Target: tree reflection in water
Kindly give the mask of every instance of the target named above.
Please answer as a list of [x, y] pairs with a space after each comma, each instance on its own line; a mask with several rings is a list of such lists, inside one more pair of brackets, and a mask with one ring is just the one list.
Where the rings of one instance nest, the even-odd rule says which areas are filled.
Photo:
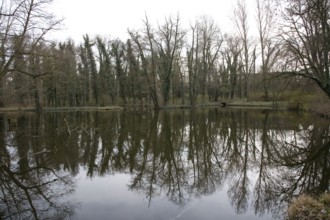
[[[8, 132], [9, 127], [7, 121], [8, 115], [2, 116], [1, 169], [2, 198], [6, 205], [1, 207], [4, 213], [17, 214], [21, 208], [31, 207], [30, 214], [37, 215], [48, 207], [70, 211], [70, 205], [53, 202], [61, 196], [56, 190], [60, 189], [64, 192], [73, 190], [72, 179], [79, 171], [78, 166], [86, 168], [88, 177], [103, 176], [108, 174], [127, 173], [131, 175], [129, 189], [145, 195], [151, 204], [153, 198], [165, 193], [171, 202], [183, 206], [193, 198], [210, 195], [222, 188], [226, 188], [229, 200], [237, 213], [243, 213], [252, 208], [258, 216], [270, 212], [279, 216], [290, 198], [301, 193], [319, 193], [329, 190], [329, 122], [311, 116], [299, 117], [286, 112], [207, 109], [201, 110], [160, 111], [140, 112], [135, 111], [105, 112], [46, 113], [39, 118], [33, 115], [17, 116], [17, 128], [15, 132]], [[41, 201], [50, 202], [46, 208]], [[63, 176], [69, 172], [71, 176]]]
[[47, 161], [47, 157], [51, 157], [52, 152], [38, 143], [38, 138], [44, 134], [39, 133], [39, 128], [40, 122], [32, 126], [34, 129], [30, 130], [32, 123], [27, 117], [21, 116], [17, 118], [17, 128], [12, 128], [10, 123], [7, 124], [7, 130], [4, 117], [0, 116], [0, 132], [1, 136], [0, 151], [0, 219], [61, 219], [73, 213], [74, 205], [68, 201], [62, 199], [74, 190], [74, 183], [71, 176], [65, 174], [62, 170], [52, 166]]

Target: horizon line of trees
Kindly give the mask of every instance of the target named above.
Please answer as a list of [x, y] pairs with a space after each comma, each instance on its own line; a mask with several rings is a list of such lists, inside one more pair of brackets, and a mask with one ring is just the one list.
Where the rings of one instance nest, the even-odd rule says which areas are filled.
[[[125, 105], [151, 105], [156, 108], [173, 104], [182, 104], [194, 106], [199, 103], [216, 102], [220, 100], [237, 99], [281, 100], [281, 96], [286, 89], [296, 90], [303, 83], [312, 81], [330, 98], [329, 50], [330, 20], [330, 4], [328, 0], [281, 0], [277, 2], [266, 0], [256, 0], [256, 19], [257, 35], [252, 37], [248, 16], [248, 10], [243, 0], [238, 0], [233, 10], [233, 19], [236, 32], [232, 34], [223, 33], [212, 18], [206, 16], [198, 18], [188, 29], [182, 27], [179, 15], [166, 17], [163, 23], [153, 26], [145, 15], [143, 28], [138, 30], [127, 29], [130, 37], [126, 42], [119, 39], [107, 39], [99, 36], [92, 38], [87, 35], [83, 35], [83, 43], [77, 45], [71, 40], [64, 42], [48, 42], [45, 37], [47, 33], [58, 28], [60, 21], [46, 11], [53, 0], [19, 0], [15, 1], [3, 0], [0, 9], [0, 88], [1, 105], [11, 105], [24, 106], [34, 104], [37, 110], [44, 106]], [[287, 74], [295, 77], [288, 79]]]

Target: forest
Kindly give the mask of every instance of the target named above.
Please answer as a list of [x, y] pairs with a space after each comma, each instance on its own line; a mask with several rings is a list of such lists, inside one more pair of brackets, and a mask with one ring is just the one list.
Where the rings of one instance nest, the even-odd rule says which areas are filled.
[[82, 43], [78, 44], [71, 39], [63, 42], [51, 41], [47, 36], [53, 31], [60, 31], [62, 20], [57, 18], [55, 14], [50, 14], [48, 9], [52, 6], [52, 0], [2, 0], [0, 7], [0, 107], [14, 106], [20, 108], [32, 106], [38, 111], [45, 107], [100, 106], [144, 106], [159, 108], [176, 105], [194, 106], [233, 100], [266, 102], [285, 101], [296, 107], [306, 104], [317, 106], [320, 102], [329, 101], [330, 95], [329, 51], [330, 47], [330, 2], [326, 0], [256, 0], [255, 16], [254, 23], [249, 22], [246, 2], [238, 0], [233, 7], [233, 33], [223, 33], [215, 20], [206, 15], [198, 18], [188, 27], [183, 27], [180, 14], [167, 16], [157, 26], [153, 25], [146, 14], [139, 29], [128, 28], [129, 38], [125, 40], [117, 38], [111, 39], [101, 36], [84, 35]]

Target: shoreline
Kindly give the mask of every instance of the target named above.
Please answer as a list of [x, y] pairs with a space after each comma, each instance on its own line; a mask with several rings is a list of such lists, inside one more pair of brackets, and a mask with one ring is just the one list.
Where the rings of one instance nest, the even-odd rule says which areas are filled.
[[[156, 110], [169, 110], [190, 109], [213, 108], [217, 108], [246, 109], [254, 109], [277, 110], [281, 110], [301, 112], [306, 112], [317, 115], [320, 117], [327, 119], [330, 119], [330, 111], [322, 108], [290, 108], [289, 103], [285, 101], [267, 101], [259, 102], [253, 101], [249, 102], [245, 101], [230, 101], [228, 102], [219, 102], [199, 103], [194, 106], [187, 104], [170, 104], [166, 106], [161, 106]], [[135, 110], [156, 109], [151, 105], [136, 105], [133, 104], [121, 106], [117, 105], [109, 106], [83, 106], [61, 107], [43, 107], [39, 113], [46, 112], [64, 112], [87, 111], [107, 111], [130, 110]], [[12, 107], [0, 107], [0, 113], [30, 112], [36, 112], [35, 108], [30, 106], [28, 107]]]
[[[286, 109], [287, 107], [286, 103], [282, 102], [272, 102], [274, 101], [266, 102], [238, 102], [232, 101], [234, 102], [217, 102], [201, 103], [194, 106], [187, 104], [170, 104], [166, 106], [160, 106], [158, 110], [177, 109], [191, 109], [196, 108], [215, 107], [219, 107], [226, 108], [224, 107], [237, 108], [261, 108], [266, 109], [264, 108], [270, 109], [268, 108], [275, 109]], [[45, 107], [41, 108], [41, 112], [46, 112], [69, 111], [109, 111], [114, 110], [135, 109], [146, 109], [144, 108], [154, 109], [153, 106], [147, 105], [126, 105], [122, 106], [116, 105], [111, 105], [109, 106], [78, 106], [56, 107]], [[30, 106], [31, 107], [0, 107], [0, 113], [7, 112], [35, 112], [35, 108]]]
[[[118, 110], [122, 110], [125, 108], [118, 106], [110, 106], [100, 107], [86, 106], [83, 106], [79, 107], [45, 107], [41, 109], [41, 112], [52, 112], [71, 111], [105, 111]], [[17, 112], [35, 112], [35, 108], [33, 107], [1, 107], [0, 109], [0, 113]]]
[[[279, 109], [283, 110], [287, 109], [286, 103], [280, 102], [276, 102], [270, 101], [272, 102], [219, 102], [201, 103], [194, 106], [187, 104], [176, 104], [164, 106], [159, 107], [159, 110], [184, 109], [207, 108], [207, 107], [232, 108], [238, 108], [271, 109]], [[140, 106], [142, 105], [131, 105], [119, 106], [116, 105], [112, 106], [101, 106], [103, 107], [95, 106], [83, 106], [61, 107], [43, 107], [40, 112], [52, 112], [73, 111], [110, 111], [114, 110], [135, 109], [154, 109], [153, 106], [146, 105]], [[0, 107], [0, 113], [17, 112], [35, 112], [35, 107]]]

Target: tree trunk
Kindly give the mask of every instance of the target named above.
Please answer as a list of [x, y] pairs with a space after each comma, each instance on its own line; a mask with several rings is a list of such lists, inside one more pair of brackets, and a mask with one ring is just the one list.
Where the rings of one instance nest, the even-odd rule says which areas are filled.
[[40, 99], [38, 90], [37, 85], [36, 79], [34, 79], [33, 85], [32, 89], [33, 87], [33, 94], [35, 105], [35, 111], [39, 113], [41, 110]]

